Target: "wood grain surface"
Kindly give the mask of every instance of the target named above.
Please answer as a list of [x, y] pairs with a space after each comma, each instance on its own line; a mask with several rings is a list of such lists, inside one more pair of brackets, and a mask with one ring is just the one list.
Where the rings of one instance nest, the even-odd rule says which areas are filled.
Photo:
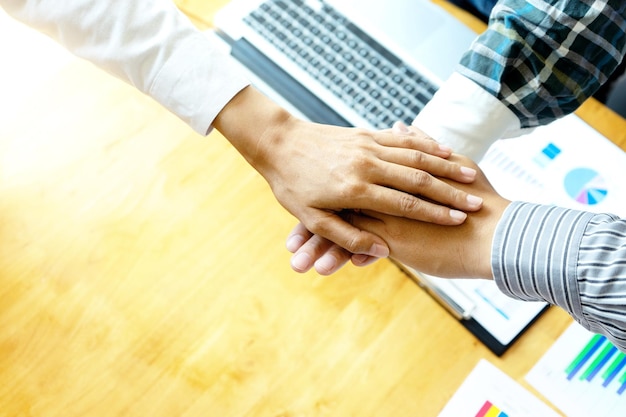
[[[0, 50], [4, 51], [0, 82], [0, 365], [0, 417], [171, 416], [435, 416], [481, 357], [490, 360], [524, 385], [523, 376], [572, 319], [560, 310], [552, 309], [501, 358], [497, 358], [386, 259], [364, 269], [349, 266], [331, 277], [292, 273], [283, 240], [296, 221], [281, 208], [264, 182], [217, 132], [203, 138], [150, 99], [85, 62], [72, 58], [43, 38], [0, 15]], [[180, 1], [176, 3], [199, 25], [209, 27], [213, 13], [226, 1]]]

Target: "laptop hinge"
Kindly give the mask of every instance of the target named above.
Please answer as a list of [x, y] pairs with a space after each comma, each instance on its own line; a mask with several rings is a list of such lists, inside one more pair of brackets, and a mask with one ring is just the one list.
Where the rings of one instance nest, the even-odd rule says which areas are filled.
[[298, 82], [281, 68], [263, 54], [243, 37], [232, 44], [231, 55], [246, 66], [260, 78], [313, 122], [349, 127], [353, 126], [331, 108]]

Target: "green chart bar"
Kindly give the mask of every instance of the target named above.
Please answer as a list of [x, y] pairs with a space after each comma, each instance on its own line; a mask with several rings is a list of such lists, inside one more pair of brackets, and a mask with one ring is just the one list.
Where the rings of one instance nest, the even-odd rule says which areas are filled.
[[625, 391], [626, 393], [626, 372], [624, 372], [621, 377], [619, 381], [620, 383], [620, 387], [618, 390], [618, 394], [620, 395], [624, 394]]
[[621, 352], [620, 352], [607, 369], [602, 376], [602, 378], [604, 381], [603, 386], [608, 386], [615, 378], [619, 373], [626, 365], [626, 354]]
[[608, 362], [611, 358], [618, 350], [610, 343], [606, 343], [603, 349], [600, 353], [586, 370], [580, 377], [581, 380], [591, 381], [598, 373]]
[[597, 375], [602, 381], [602, 387], [607, 388], [611, 383], [616, 381], [618, 386], [617, 393], [619, 395], [626, 393], [626, 354], [622, 353], [614, 346], [603, 335], [594, 335], [576, 356], [566, 369], [567, 379], [571, 381], [576, 378], [581, 381], [592, 382]]
[[583, 349], [566, 369], [567, 377], [568, 380], [572, 380], [575, 376], [582, 368], [585, 364], [602, 345], [606, 340], [605, 336], [599, 335], [594, 335], [591, 339]]

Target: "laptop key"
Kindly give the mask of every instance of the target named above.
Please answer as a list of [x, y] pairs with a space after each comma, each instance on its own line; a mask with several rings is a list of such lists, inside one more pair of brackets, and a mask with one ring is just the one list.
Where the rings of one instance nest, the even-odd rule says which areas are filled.
[[244, 20], [250, 27], [284, 53], [296, 64], [373, 125], [380, 128], [389, 127], [396, 119], [409, 123], [436, 91], [436, 86], [409, 68], [397, 57], [327, 4], [323, 4], [320, 10], [315, 10], [300, 0], [267, 0]]

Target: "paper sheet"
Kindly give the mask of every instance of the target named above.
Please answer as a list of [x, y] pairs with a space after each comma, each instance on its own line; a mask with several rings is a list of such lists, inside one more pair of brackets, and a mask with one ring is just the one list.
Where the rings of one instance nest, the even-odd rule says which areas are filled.
[[527, 375], [526, 380], [569, 417], [587, 417], [591, 416], [614, 417], [626, 417], [626, 355], [618, 350], [603, 336], [590, 333], [574, 322], [546, 353]]
[[[493, 145], [480, 164], [492, 184], [503, 196], [513, 200], [521, 200], [555, 205], [593, 212], [610, 212], [626, 218], [626, 184], [623, 180], [623, 170], [626, 165], [626, 153], [575, 115], [570, 115], [549, 125], [536, 129], [533, 133], [519, 138], [502, 140]], [[507, 345], [535, 316], [546, 304], [517, 301], [503, 295], [493, 282], [476, 280], [446, 280], [435, 277], [435, 285], [453, 297], [460, 292], [462, 296], [454, 300], [461, 305], [473, 305], [471, 315], [502, 344]]]
[[530, 392], [499, 369], [486, 360], [481, 360], [465, 380], [441, 412], [438, 417], [559, 417], [558, 413], [553, 410]]

